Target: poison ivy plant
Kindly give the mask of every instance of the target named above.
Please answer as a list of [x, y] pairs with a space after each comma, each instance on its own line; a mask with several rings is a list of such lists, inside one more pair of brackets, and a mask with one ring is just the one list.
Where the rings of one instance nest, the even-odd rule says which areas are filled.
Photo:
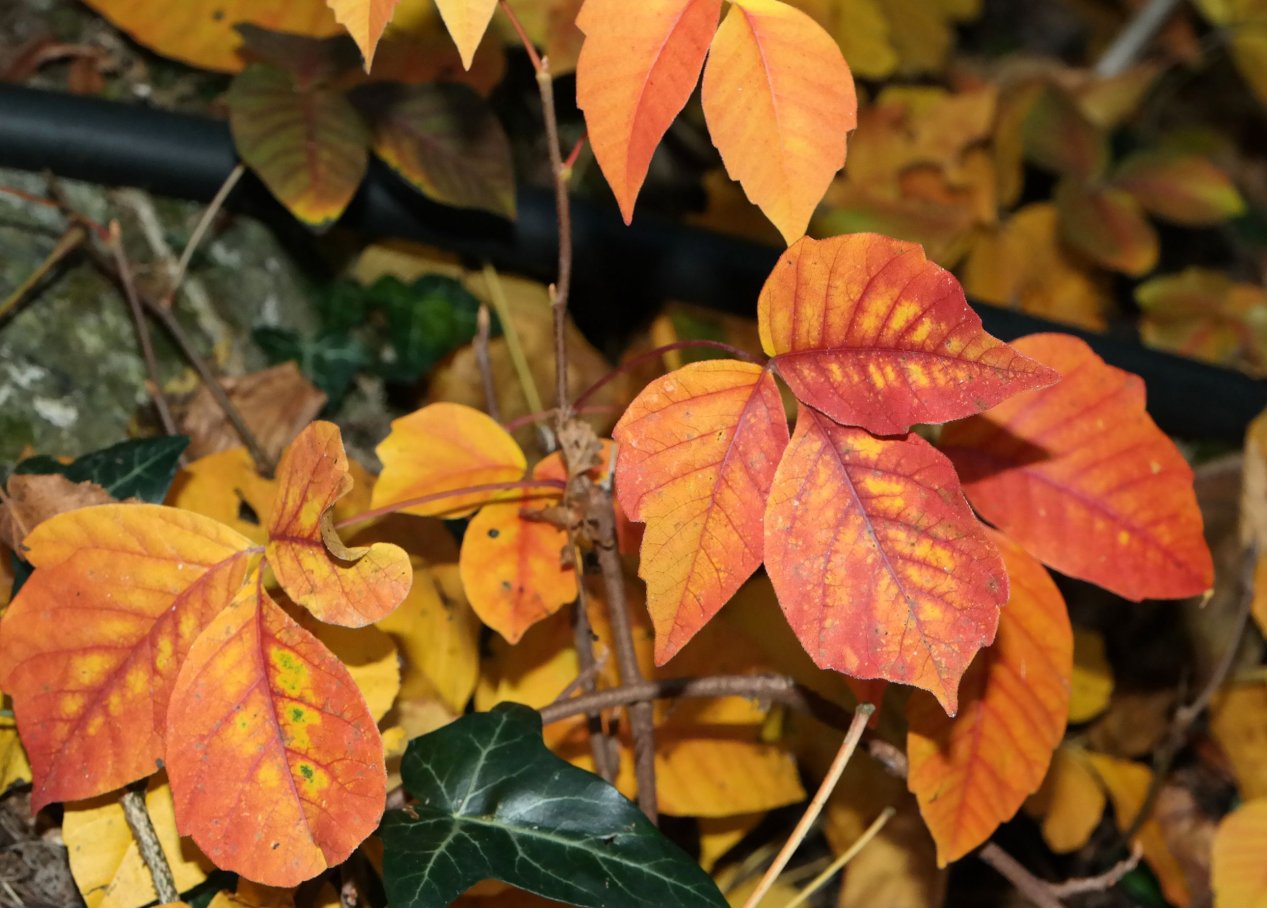
[[410, 743], [401, 766], [404, 783], [415, 802], [403, 810], [388, 812], [383, 822], [385, 888], [392, 905], [402, 908], [443, 908], [481, 879], [497, 879], [548, 898], [591, 908], [614, 905], [680, 908], [727, 905], [714, 883], [695, 862], [659, 832], [636, 807], [610, 785], [554, 756], [542, 743], [540, 716], [533, 710], [517, 704], [502, 704], [490, 712], [469, 715]]
[[[328, 423], [314, 423], [292, 443], [278, 467], [279, 482], [263, 547], [216, 521], [189, 511], [152, 504], [109, 504], [69, 511], [40, 523], [22, 543], [36, 571], [0, 619], [0, 686], [9, 694], [34, 775], [33, 804], [91, 797], [145, 777], [162, 761], [170, 776], [178, 823], [219, 866], [271, 885], [293, 885], [344, 859], [376, 825], [386, 792], [381, 740], [364, 698], [341, 661], [275, 603], [263, 586], [261, 556], [268, 562], [286, 594], [313, 614], [354, 628], [385, 616], [406, 596], [413, 576], [406, 553], [394, 545], [379, 542], [353, 551], [342, 543], [331, 525], [330, 508], [353, 486], [338, 430]], [[229, 788], [213, 781], [226, 776], [242, 782]], [[253, 822], [267, 813], [272, 825]]]

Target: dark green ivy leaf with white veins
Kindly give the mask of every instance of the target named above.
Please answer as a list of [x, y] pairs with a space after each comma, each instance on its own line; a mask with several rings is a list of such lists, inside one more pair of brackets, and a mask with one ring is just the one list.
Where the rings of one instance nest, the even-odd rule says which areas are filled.
[[542, 743], [540, 716], [533, 710], [519, 704], [501, 704], [490, 712], [467, 715], [437, 731], [410, 741], [401, 769], [405, 787], [417, 802], [404, 810], [388, 812], [382, 824], [385, 884], [391, 908], [443, 908], [478, 881], [491, 877], [551, 899], [589, 908], [689, 908], [727, 905], [714, 883], [691, 858], [661, 834], [632, 803], [605, 781], [554, 756]]

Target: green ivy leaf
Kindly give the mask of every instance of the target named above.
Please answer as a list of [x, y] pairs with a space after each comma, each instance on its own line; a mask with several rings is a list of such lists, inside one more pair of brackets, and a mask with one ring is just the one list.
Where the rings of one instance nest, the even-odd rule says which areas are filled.
[[357, 337], [344, 334], [324, 334], [313, 339], [303, 338], [291, 330], [265, 326], [254, 329], [251, 336], [273, 364], [294, 360], [306, 377], [328, 397], [323, 413], [331, 413], [337, 410], [357, 373], [371, 365], [371, 356]]
[[[117, 499], [136, 498], [149, 503], [162, 504], [177, 472], [180, 457], [190, 442], [186, 436], [166, 436], [125, 441], [101, 450], [85, 454], [68, 464], [44, 455], [27, 458], [14, 467], [14, 474], [33, 475], [61, 474], [73, 482], [95, 482]], [[34, 570], [14, 552], [12, 559], [14, 575], [11, 597], [16, 595]]]
[[501, 704], [490, 712], [467, 715], [437, 731], [410, 741], [401, 769], [405, 787], [418, 801], [412, 807], [387, 813], [383, 823], [385, 888], [392, 908], [443, 908], [480, 879], [494, 878], [551, 899], [594, 908], [622, 906], [656, 908], [724, 908], [726, 902], [708, 875], [611, 785], [549, 753], [542, 741], [540, 716], [533, 710], [519, 704]]
[[74, 482], [93, 482], [103, 487], [109, 494], [118, 499], [137, 498], [149, 503], [161, 504], [175, 476], [181, 455], [190, 442], [186, 436], [165, 436], [125, 441], [81, 456], [68, 465], [48, 456], [35, 456], [21, 461], [14, 469], [15, 474], [59, 474]]
[[380, 371], [386, 380], [398, 383], [412, 383], [430, 371], [442, 358], [458, 347], [471, 341], [476, 331], [476, 315], [480, 302], [456, 280], [438, 275], [427, 275], [407, 285], [393, 277], [380, 278], [371, 288], [371, 303], [379, 307], [386, 318], [392, 358], [383, 363]]

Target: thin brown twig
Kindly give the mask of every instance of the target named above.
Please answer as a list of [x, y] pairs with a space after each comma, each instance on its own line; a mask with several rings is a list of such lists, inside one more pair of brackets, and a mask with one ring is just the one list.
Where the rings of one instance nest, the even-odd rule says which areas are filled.
[[180, 434], [169, 403], [162, 389], [162, 381], [147, 322], [123, 245], [121, 230], [118, 221], [111, 221], [110, 226], [109, 247], [119, 279], [121, 290], [129, 309], [137, 335], [142, 357], [149, 375], [149, 393], [157, 411], [164, 431], [168, 435]]
[[[546, 478], [481, 484], [450, 489], [393, 502], [340, 520], [335, 526], [339, 529], [436, 501], [468, 495], [518, 490], [547, 489], [557, 490], [548, 497], [557, 498], [559, 493], [566, 488], [566, 484], [560, 480]], [[542, 496], [530, 495], [515, 500], [529, 500]], [[505, 501], [513, 500], [498, 497], [494, 500]]]
[[[272, 476], [276, 465], [266, 453], [212, 370], [194, 347], [191, 340], [173, 313], [133, 283], [132, 291], [144, 310], [162, 325], [201, 380], [241, 439], [251, 455], [258, 471], [265, 476]], [[120, 270], [113, 257], [102, 253], [89, 243], [86, 247], [96, 267], [126, 293], [130, 277]], [[74, 210], [64, 201], [54, 178], [50, 178], [50, 194], [54, 200], [48, 203], [62, 211], [71, 221], [87, 225], [95, 231], [100, 230], [99, 225]], [[100, 234], [107, 245], [111, 243], [110, 231], [104, 231]]]
[[1036, 877], [1013, 857], [993, 842], [989, 842], [979, 850], [978, 857], [1002, 875], [1024, 896], [1038, 908], [1065, 908], [1060, 899], [1052, 893], [1050, 885]]
[[896, 813], [895, 807], [887, 806], [858, 838], [839, 856], [783, 906], [783, 908], [795, 908], [805, 902], [846, 866], [879, 834]]
[[[596, 551], [607, 597], [607, 606], [620, 680], [623, 685], [634, 685], [644, 680], [639, 666], [630, 623], [622, 565], [616, 539], [609, 492], [596, 492], [595, 496], [608, 502], [605, 512], [600, 512], [600, 534], [596, 542]], [[629, 704], [628, 712], [634, 744], [635, 773], [639, 806], [653, 823], [658, 821], [653, 710], [650, 698]]]
[[500, 5], [503, 11], [511, 23], [527, 53], [534, 69], [539, 71], [541, 64], [541, 59], [533, 43], [527, 34], [526, 30], [509, 4], [506, 0], [501, 0]]
[[554, 179], [558, 235], [558, 261], [556, 281], [550, 287], [553, 320], [556, 369], [556, 384], [557, 426], [560, 430], [570, 417], [570, 404], [567, 385], [566, 344], [566, 315], [570, 292], [573, 254], [570, 203], [568, 192], [568, 171], [562, 159], [553, 84], [548, 57], [541, 57], [537, 66], [537, 81], [542, 102], [548, 154]]
[[1139, 865], [1143, 855], [1142, 849], [1137, 842], [1133, 847], [1131, 855], [1103, 873], [1094, 876], [1070, 879], [1060, 883], [1047, 883], [1048, 889], [1058, 899], [1089, 893], [1104, 892], [1115, 886]]
[[[597, 675], [602, 666], [593, 653], [593, 638], [589, 622], [585, 587], [583, 582], [578, 582], [578, 596], [574, 607], [575, 611], [574, 643], [578, 654], [580, 673], [559, 696], [559, 700], [570, 696], [573, 690], [579, 689], [587, 693], [595, 693]], [[618, 764], [619, 754], [611, 745], [601, 711], [593, 711], [587, 715], [588, 736], [597, 774], [610, 783], [614, 782], [619, 768]], [[579, 549], [573, 544], [573, 556], [579, 572], [581, 564]]]
[[755, 908], [772, 886], [806, 836], [822, 810], [857, 748], [870, 717], [874, 712], [875, 706], [863, 703], [857, 707], [851, 724], [832, 763], [813, 798], [777, 856], [744, 903], [743, 908]]
[[477, 327], [474, 342], [474, 353], [481, 377], [487, 412], [496, 422], [501, 422], [500, 409], [497, 398], [489, 348], [491, 325], [491, 321], [487, 304], [481, 303], [477, 313]]
[[173, 313], [151, 297], [138, 289], [138, 297], [147, 312], [160, 323], [179, 348], [240, 438], [250, 454], [257, 470], [266, 477], [271, 477], [276, 469], [276, 463], [266, 452], [214, 372], [202, 356], [195, 348], [189, 336]]
[[83, 244], [88, 235], [83, 224], [72, 223], [58, 240], [54, 247], [41, 263], [0, 305], [0, 321], [12, 314], [41, 284], [61, 263]]
[[164, 298], [164, 303], [169, 305], [182, 285], [190, 263], [196, 251], [215, 218], [246, 171], [245, 165], [239, 162], [229, 174], [201, 216], [178, 261], [171, 285]]
[[130, 788], [122, 794], [120, 801], [126, 822], [137, 844], [139, 853], [149, 872], [160, 904], [176, 902], [180, 897], [171, 869], [146, 806], [143, 789]]

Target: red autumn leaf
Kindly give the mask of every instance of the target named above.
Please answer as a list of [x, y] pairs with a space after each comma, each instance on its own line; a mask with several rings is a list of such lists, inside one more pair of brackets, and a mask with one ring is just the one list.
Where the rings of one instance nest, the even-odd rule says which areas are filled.
[[840, 423], [860, 426], [879, 434], [901, 434], [916, 423], [941, 422], [984, 410], [1014, 393], [1053, 383], [1056, 374], [985, 333], [954, 277], [927, 259], [919, 246], [870, 233], [821, 240], [803, 238], [783, 254], [760, 294], [758, 317], [762, 346], [798, 398]]
[[1053, 198], [1060, 218], [1061, 239], [1072, 248], [1102, 266], [1135, 277], [1143, 276], [1156, 266], [1160, 252], [1158, 236], [1139, 203], [1129, 192], [1115, 187], [1085, 184], [1075, 180], [1067, 180], [1058, 185]]
[[835, 41], [810, 16], [779, 0], [732, 0], [730, 9], [713, 39], [703, 77], [702, 102], [708, 129], [730, 176], [742, 185], [749, 199], [764, 212], [789, 244], [804, 235], [809, 220], [846, 156], [846, 134], [856, 126], [857, 103], [852, 75]]
[[382, 35], [391, 19], [399, 0], [325, 0], [336, 18], [347, 30], [362, 52], [366, 72], [370, 71], [377, 46]]
[[244, 163], [253, 169], [273, 194], [299, 219], [316, 228], [326, 227], [341, 215], [362, 181], [368, 165], [370, 132], [344, 93], [325, 87], [298, 88], [291, 73], [262, 64], [252, 64], [234, 79], [227, 94], [230, 125], [235, 145]]
[[1107, 365], [1081, 340], [1065, 335], [1043, 334], [1017, 340], [1015, 347], [1054, 368], [1064, 376], [1057, 385], [1013, 397], [987, 413], [946, 427], [939, 442], [956, 466], [972, 505], [987, 519], [1045, 563], [1063, 573], [1093, 582], [1130, 600], [1183, 597], [1202, 593], [1213, 584], [1212, 558], [1202, 534], [1202, 520], [1193, 489], [1193, 473], [1183, 456], [1146, 414], [1144, 383], [1136, 376]]
[[585, 112], [589, 140], [595, 156], [619, 204], [626, 223], [632, 220], [635, 203], [657, 145], [694, 90], [719, 18], [722, 0], [649, 0], [632, 4], [626, 0], [587, 0], [576, 20], [586, 37], [577, 62], [576, 104]]
[[979, 653], [960, 683], [960, 714], [949, 719], [931, 697], [918, 692], [907, 702], [909, 784], [937, 846], [939, 865], [955, 861], [988, 839], [999, 824], [1011, 818], [1025, 801], [1041, 784], [1066, 727], [1072, 670], [1073, 636], [1064, 599], [1043, 566], [1007, 537], [992, 531], [990, 535], [1004, 557], [1010, 583], [1010, 597], [1002, 611], [995, 643]]
[[775, 474], [764, 522], [766, 567], [782, 608], [801, 643], [818, 667], [838, 670], [857, 678], [880, 678], [914, 685], [932, 692], [950, 715], [956, 712], [959, 680], [978, 650], [994, 639], [1000, 609], [1009, 592], [1003, 560], [964, 500], [952, 464], [939, 452], [916, 435], [879, 439], [864, 430], [840, 426], [811, 408], [802, 405], [793, 437]]
[[781, 398], [773, 377], [759, 366], [730, 360], [714, 360], [691, 364], [651, 383], [633, 402], [612, 432], [619, 445], [616, 491], [625, 513], [647, 524], [641, 548], [640, 575], [647, 583], [648, 606], [656, 632], [655, 659], [663, 665], [715, 614], [762, 562], [762, 515], [777, 461], [787, 444], [788, 434]]
[[179, 828], [218, 866], [269, 886], [293, 886], [341, 862], [376, 828], [385, 805], [386, 783], [382, 740], [364, 699], [344, 665], [313, 636], [301, 628], [266, 594], [258, 577], [209, 625], [191, 649], [174, 687], [169, 706], [167, 764]]
[[92, 797], [151, 774], [164, 753], [167, 702], [183, 658], [205, 626], [228, 604], [245, 578], [252, 541], [212, 520], [190, 512], [158, 506], [113, 504], [71, 511], [44, 522], [26, 538], [26, 557], [37, 569], [6, 612], [0, 627], [0, 687], [12, 697], [22, 740], [30, 757], [34, 778], [33, 806], [37, 809], [48, 803]]
[[268, 526], [267, 561], [287, 595], [323, 621], [348, 627], [360, 627], [383, 618], [398, 606], [409, 591], [413, 573], [408, 553], [394, 544], [378, 543], [354, 550], [343, 545], [332, 523], [334, 503], [350, 492], [353, 484], [338, 427], [328, 422], [313, 422], [290, 444], [276, 469], [279, 483]]

